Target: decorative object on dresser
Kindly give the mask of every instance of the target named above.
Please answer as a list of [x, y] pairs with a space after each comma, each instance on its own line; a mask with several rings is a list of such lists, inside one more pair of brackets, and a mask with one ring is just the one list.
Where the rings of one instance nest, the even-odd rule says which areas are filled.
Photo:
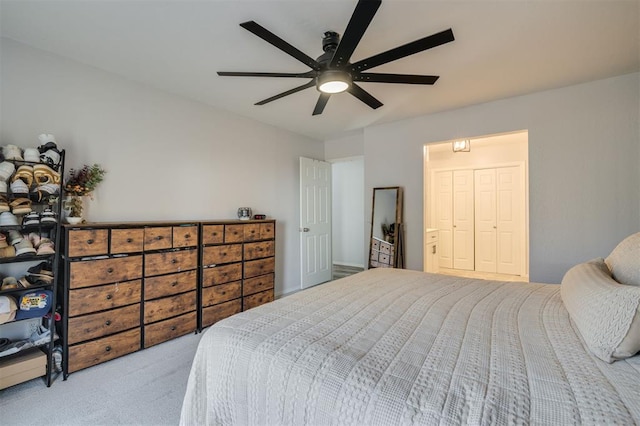
[[275, 221], [270, 220], [248, 222], [242, 221], [202, 222], [202, 254], [201, 319], [200, 328], [206, 327], [226, 317], [274, 300], [275, 244]]
[[196, 314], [199, 224], [192, 222], [149, 223], [96, 224], [75, 226], [65, 225], [63, 262], [65, 281], [63, 288], [63, 367], [65, 380], [70, 373], [162, 342], [197, 330]]
[[83, 222], [84, 197], [93, 197], [93, 192], [104, 179], [106, 172], [98, 163], [91, 166], [85, 165], [80, 169], [70, 169], [64, 187], [65, 192], [67, 196], [63, 204], [65, 211], [65, 219], [67, 223], [76, 224]]
[[203, 328], [231, 315], [271, 301], [274, 297], [275, 243], [275, 220], [230, 220], [201, 222], [170, 222], [96, 223], [64, 226], [63, 274], [65, 281], [62, 291], [63, 307], [62, 333], [63, 345], [63, 368], [65, 380], [71, 373], [163, 342]]
[[252, 213], [252, 209], [249, 207], [240, 207], [239, 209], [238, 207], [237, 215], [240, 220], [247, 220], [251, 219]]
[[61, 176], [64, 170], [65, 151], [58, 148], [53, 135], [44, 134], [39, 136], [41, 144], [38, 148], [21, 148], [15, 145], [2, 146], [2, 155], [4, 160], [0, 162], [0, 375], [0, 389], [42, 376], [47, 386], [51, 385], [56, 376], [56, 369], [53, 354], [59, 338], [56, 321], [58, 273], [58, 253], [60, 249]]

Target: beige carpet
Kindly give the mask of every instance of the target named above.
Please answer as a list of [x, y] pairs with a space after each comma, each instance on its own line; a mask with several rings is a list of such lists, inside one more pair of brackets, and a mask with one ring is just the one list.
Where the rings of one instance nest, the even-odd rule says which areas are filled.
[[192, 334], [71, 374], [65, 382], [61, 377], [48, 389], [42, 379], [36, 379], [0, 391], [0, 424], [4, 426], [17, 425], [174, 425], [178, 424], [182, 402], [193, 357], [201, 334]]

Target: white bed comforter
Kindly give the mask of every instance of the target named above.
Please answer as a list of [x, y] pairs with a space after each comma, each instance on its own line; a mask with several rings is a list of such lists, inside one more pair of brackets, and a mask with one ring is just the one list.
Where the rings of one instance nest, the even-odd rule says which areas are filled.
[[203, 336], [193, 363], [181, 415], [181, 424], [296, 425], [349, 425], [452, 424], [504, 425], [519, 424], [565, 425], [570, 424], [637, 424], [640, 420], [640, 356], [608, 364], [589, 354], [570, 320], [560, 298], [559, 285], [498, 282], [468, 279], [403, 270], [376, 269], [318, 286], [234, 316], [213, 325]]

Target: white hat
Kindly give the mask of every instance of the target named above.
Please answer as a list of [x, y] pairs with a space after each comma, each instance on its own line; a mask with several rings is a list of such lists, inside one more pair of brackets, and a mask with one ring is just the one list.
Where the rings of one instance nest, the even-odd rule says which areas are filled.
[[14, 298], [10, 296], [0, 296], [0, 324], [2, 324], [14, 320], [17, 310], [17, 306], [16, 302]]

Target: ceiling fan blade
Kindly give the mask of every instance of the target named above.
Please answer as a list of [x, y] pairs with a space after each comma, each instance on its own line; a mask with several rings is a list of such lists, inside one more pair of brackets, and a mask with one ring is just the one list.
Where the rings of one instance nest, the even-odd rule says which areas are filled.
[[251, 32], [289, 55], [315, 70], [319, 70], [320, 64], [315, 60], [277, 36], [254, 21], [250, 21], [239, 24], [240, 26]]
[[354, 83], [352, 83], [350, 87], [346, 90], [351, 94], [366, 104], [373, 109], [377, 109], [383, 105], [382, 103], [370, 94], [359, 86]]
[[249, 77], [278, 77], [301, 78], [314, 78], [315, 76], [314, 71], [310, 71], [306, 73], [281, 73], [259, 72], [216, 72], [220, 76], [226, 76]]
[[310, 82], [279, 94], [263, 100], [256, 103], [253, 105], [263, 105], [286, 96], [303, 90], [311, 87], [315, 86], [315, 81], [311, 80]]
[[322, 114], [323, 111], [329, 99], [330, 95], [330, 94], [325, 93], [321, 93], [319, 97], [315, 107], [312, 115], [317, 115]]
[[362, 60], [352, 64], [351, 68], [353, 72], [363, 71], [410, 55], [450, 42], [454, 40], [453, 30], [449, 29], [444, 31], [431, 35], [407, 44], [398, 47]]
[[329, 64], [329, 68], [338, 68], [348, 63], [353, 53], [381, 4], [381, 0], [359, 0], [348, 24], [341, 40]]
[[439, 76], [418, 75], [398, 74], [370, 73], [360, 73], [353, 76], [353, 81], [364, 82], [391, 83], [408, 84], [414, 84], [433, 85], [438, 80]]

